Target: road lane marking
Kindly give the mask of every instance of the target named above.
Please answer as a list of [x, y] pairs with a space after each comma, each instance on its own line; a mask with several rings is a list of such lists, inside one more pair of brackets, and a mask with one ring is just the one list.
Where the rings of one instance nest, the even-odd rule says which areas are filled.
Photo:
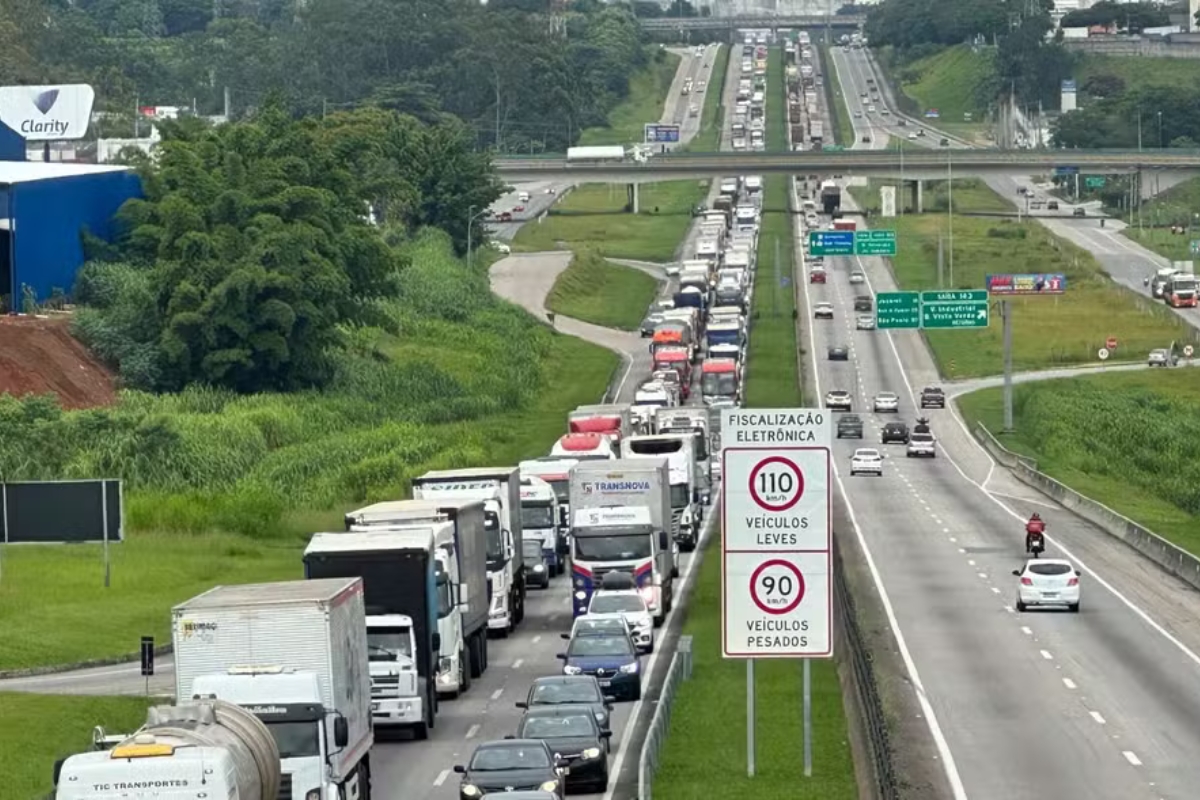
[[995, 594], [997, 594], [997, 595], [1001, 593], [1000, 589], [996, 587], [991, 587], [991, 591]]
[[503, 688], [494, 691], [491, 695], [491, 700], [498, 700], [503, 693]]
[[1027, 635], [1032, 635], [1032, 629], [1027, 626], [1022, 626], [1021, 629], [1022, 632]]
[[466, 733], [465, 738], [470, 739], [474, 738], [477, 734], [479, 732], [480, 726], [479, 724], [472, 724]]
[[1046, 660], [1053, 660], [1053, 655], [1048, 651], [1044, 649], [1040, 651], [1041, 656]]
[[541, 635], [538, 635], [534, 636], [532, 640], [531, 640], [533, 644], [537, 644], [542, 639]]
[[447, 779], [451, 771], [448, 769], [443, 769], [437, 776], [433, 782], [433, 787], [440, 787]]
[[968, 565], [973, 567], [976, 566], [976, 562], [973, 560], [968, 560]]
[[[1074, 690], [1078, 688], [1074, 681], [1069, 678], [1063, 678], [1062, 681], [1064, 685], [1067, 689]], [[1097, 712], [1091, 712], [1094, 714]]]
[[1129, 763], [1131, 766], [1142, 766], [1142, 762], [1133, 751], [1126, 750], [1121, 753]]
[[[950, 538], [949, 536], [949, 541], [953, 543], [957, 543], [957, 538], [952, 536]], [[943, 533], [944, 532], [949, 532], [948, 529], [944, 529]]]
[[1106, 720], [1099, 712], [1095, 711], [1090, 711], [1089, 714], [1097, 723], [1102, 725], [1106, 724]]
[[512, 669], [520, 669], [525, 660], [522, 659], [518, 659], [513, 662]]
[[978, 571], [977, 576], [982, 579], [987, 579], [987, 574], [983, 572], [979, 572]]

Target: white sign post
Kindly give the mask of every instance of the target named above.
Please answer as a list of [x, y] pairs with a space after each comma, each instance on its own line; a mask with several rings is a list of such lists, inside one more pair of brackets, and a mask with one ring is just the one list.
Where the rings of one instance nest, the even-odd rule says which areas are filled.
[[747, 751], [749, 776], [754, 775], [754, 658], [803, 658], [804, 704], [804, 771], [811, 776], [811, 680], [809, 659], [832, 657], [831, 475], [832, 419], [825, 409], [727, 409], [722, 412], [722, 650], [725, 658], [747, 658]]

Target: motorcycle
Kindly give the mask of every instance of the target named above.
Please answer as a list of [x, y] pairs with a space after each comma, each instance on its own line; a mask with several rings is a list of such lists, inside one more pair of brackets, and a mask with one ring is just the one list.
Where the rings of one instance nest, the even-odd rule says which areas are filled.
[[1044, 535], [1041, 533], [1028, 533], [1026, 541], [1026, 553], [1032, 553], [1034, 558], [1039, 558], [1041, 553], [1044, 552], [1045, 547], [1044, 542]]

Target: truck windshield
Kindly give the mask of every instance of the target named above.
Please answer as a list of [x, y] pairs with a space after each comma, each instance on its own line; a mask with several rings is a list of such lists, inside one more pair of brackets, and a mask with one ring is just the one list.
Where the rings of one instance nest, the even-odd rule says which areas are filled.
[[704, 396], [732, 396], [736, 394], [736, 376], [732, 373], [707, 373], [702, 376], [701, 391]]
[[684, 508], [690, 504], [690, 493], [688, 484], [683, 483], [681, 484], [672, 484], [670, 488], [671, 508], [678, 509]]
[[631, 441], [629, 445], [631, 452], [637, 455], [646, 456], [665, 455], [678, 452], [683, 449], [684, 445], [681, 439], [670, 438], [672, 439], [652, 439]]
[[284, 721], [279, 722], [268, 722], [267, 726], [275, 739], [281, 759], [318, 756], [320, 740], [320, 727], [322, 723], [311, 721]]
[[453, 611], [454, 606], [451, 589], [451, 585], [448, 574], [440, 571], [436, 576], [435, 583], [435, 587], [438, 609], [437, 614], [438, 618], [443, 618], [449, 615]]
[[489, 567], [502, 561], [504, 556], [502, 532], [500, 528], [499, 517], [496, 512], [485, 510], [486, 550], [486, 557]]
[[1175, 279], [1171, 284], [1171, 291], [1175, 294], [1190, 294], [1196, 292], [1197, 282], [1193, 279]]
[[573, 538], [575, 546], [575, 557], [583, 561], [623, 561], [649, 558], [652, 554], [652, 536], [649, 532], [629, 533], [614, 535], [595, 535], [585, 529], [580, 529]]
[[413, 653], [411, 627], [396, 627], [394, 628], [369, 628], [367, 634], [369, 657], [370, 661], [396, 661], [398, 655], [411, 659]]
[[552, 528], [556, 525], [556, 521], [553, 506], [546, 504], [528, 505], [522, 504], [521, 510], [522, 530]]

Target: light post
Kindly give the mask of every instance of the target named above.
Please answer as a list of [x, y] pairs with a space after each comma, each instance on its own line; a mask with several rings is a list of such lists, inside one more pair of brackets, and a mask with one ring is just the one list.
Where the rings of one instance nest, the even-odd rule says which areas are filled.
[[1157, 114], [1159, 138], [1159, 149], [1164, 149], [1163, 132], [1163, 115], [1162, 111], [1158, 111]]
[[467, 243], [466, 250], [466, 263], [469, 270], [472, 265], [472, 236], [474, 221], [488, 212], [487, 208], [482, 209], [477, 215], [475, 212], [476, 205], [470, 205], [468, 211]]

